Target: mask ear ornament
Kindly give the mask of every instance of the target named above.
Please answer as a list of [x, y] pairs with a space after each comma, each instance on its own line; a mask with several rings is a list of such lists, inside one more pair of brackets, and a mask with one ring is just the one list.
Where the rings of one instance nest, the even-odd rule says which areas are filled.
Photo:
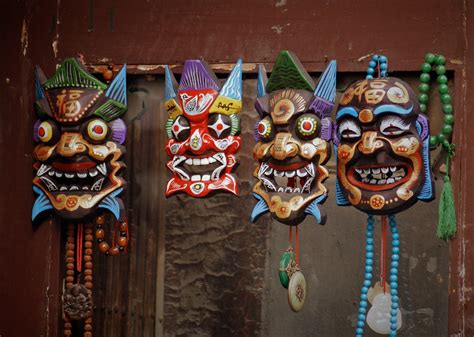
[[[72, 334], [73, 321], [82, 321], [85, 336], [92, 336], [92, 269], [93, 237], [94, 231], [100, 252], [109, 255], [117, 255], [125, 251], [128, 243], [128, 225], [121, 196], [126, 183], [121, 177], [121, 172], [125, 165], [120, 161], [125, 149], [121, 146], [126, 139], [126, 125], [120, 117], [127, 111], [126, 78], [126, 66], [124, 65], [109, 85], [103, 83], [89, 73], [85, 67], [76, 59], [65, 59], [52, 78], [47, 79], [39, 67], [35, 70], [36, 98], [35, 106], [39, 119], [34, 126], [34, 139], [37, 144], [34, 150], [36, 176], [33, 180], [33, 190], [37, 197], [32, 209], [32, 220], [37, 223], [47, 214], [53, 212], [66, 226], [66, 270], [63, 299], [64, 337]], [[112, 246], [105, 239], [105, 234], [110, 221], [114, 225], [114, 235]]]
[[[251, 214], [251, 221], [255, 222], [263, 214], [269, 212], [274, 219], [289, 226], [290, 238], [290, 245], [282, 256], [280, 263], [280, 280], [283, 286], [288, 289], [288, 300], [291, 309], [296, 312], [302, 309], [306, 293], [306, 283], [299, 264], [298, 239], [298, 225], [309, 215], [314, 217], [320, 225], [325, 223], [325, 217], [319, 206], [327, 198], [327, 190], [323, 183], [328, 176], [328, 172], [324, 166], [330, 155], [329, 146], [332, 130], [330, 115], [334, 104], [336, 92], [336, 61], [331, 61], [321, 76], [317, 86], [294, 54], [288, 51], [282, 51], [278, 56], [269, 79], [264, 67], [260, 64], [257, 82], [257, 98], [255, 106], [260, 118], [255, 127], [255, 136], [257, 143], [254, 148], [254, 157], [257, 161], [257, 166], [253, 174], [258, 180], [253, 189], [257, 202]], [[295, 232], [295, 245], [293, 249], [293, 232]]]
[[[365, 276], [359, 308], [356, 336], [363, 336], [367, 310], [367, 323], [371, 329], [379, 333], [395, 336], [402, 325], [398, 294], [398, 275], [400, 240], [395, 215], [415, 204], [417, 200], [430, 201], [434, 199], [434, 189], [429, 154], [429, 145], [430, 141], [428, 119], [423, 113], [426, 109], [418, 103], [416, 95], [409, 85], [400, 79], [388, 76], [388, 62], [385, 56], [374, 55], [369, 63], [366, 78], [349, 86], [342, 96], [337, 111], [333, 139], [337, 165], [336, 198], [338, 205], [351, 205], [368, 214], [366, 241], [366, 255]], [[372, 281], [375, 215], [381, 215], [381, 236], [380, 281], [372, 286]], [[390, 275], [386, 271], [386, 232], [389, 227], [391, 234], [391, 248]]]
[[168, 113], [166, 128], [168, 139], [166, 146], [166, 150], [171, 160], [166, 164], [172, 175], [167, 185], [165, 195], [168, 197], [177, 193], [185, 193], [191, 196], [201, 198], [218, 191], [224, 191], [239, 195], [238, 185], [236, 179], [232, 173], [237, 162], [235, 156], [240, 146], [240, 119], [238, 115], [242, 108], [242, 61], [238, 60], [223, 86], [205, 62], [198, 60], [187, 60], [184, 65], [183, 71], [179, 85], [169, 67], [165, 67], [165, 108]]

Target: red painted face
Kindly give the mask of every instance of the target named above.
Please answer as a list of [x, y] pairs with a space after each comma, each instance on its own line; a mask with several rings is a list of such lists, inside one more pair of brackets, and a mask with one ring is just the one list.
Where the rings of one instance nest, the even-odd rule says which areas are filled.
[[[183, 192], [195, 197], [203, 197], [214, 191], [225, 190], [238, 195], [238, 186], [235, 179], [231, 174], [236, 163], [235, 154], [240, 147], [240, 137], [236, 136], [239, 131], [239, 120], [236, 114], [240, 111], [240, 101], [224, 96], [223, 92], [226, 87], [227, 81], [220, 93], [216, 90], [219, 84], [214, 88], [191, 89], [187, 87], [177, 91], [174, 97], [168, 100], [165, 105], [170, 114], [167, 125], [168, 140], [166, 146], [167, 153], [172, 159], [166, 164], [173, 175], [167, 186], [166, 197], [178, 192]], [[192, 61], [194, 64], [201, 61]]]

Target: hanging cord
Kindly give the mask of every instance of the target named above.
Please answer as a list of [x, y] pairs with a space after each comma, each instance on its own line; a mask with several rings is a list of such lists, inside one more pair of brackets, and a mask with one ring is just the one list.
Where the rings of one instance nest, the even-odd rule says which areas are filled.
[[361, 292], [359, 307], [358, 317], [356, 331], [356, 337], [362, 337], [364, 332], [365, 321], [367, 312], [368, 303], [368, 299], [367, 294], [372, 281], [373, 273], [372, 275], [373, 267], [373, 243], [374, 221], [375, 223], [373, 215], [368, 215], [367, 225], [366, 240], [366, 250], [365, 271], [363, 285]]
[[388, 216], [385, 215], [381, 216], [381, 244], [380, 265], [380, 283], [382, 284], [384, 295], [386, 292], [386, 243], [387, 221], [387, 217]]
[[296, 226], [295, 235], [295, 248], [296, 262], [299, 267], [299, 239], [298, 226]]
[[392, 254], [391, 258], [390, 281], [391, 307], [390, 314], [390, 337], [397, 337], [397, 329], [398, 325], [397, 321], [398, 317], [399, 300], [398, 293], [398, 279], [400, 243], [396, 219], [394, 214], [389, 216], [391, 230], [392, 242]]
[[80, 274], [82, 270], [82, 266], [83, 246], [83, 224], [78, 224], [77, 229], [77, 238], [76, 240], [77, 244], [76, 249], [77, 247], [76, 254], [77, 258], [76, 269]]

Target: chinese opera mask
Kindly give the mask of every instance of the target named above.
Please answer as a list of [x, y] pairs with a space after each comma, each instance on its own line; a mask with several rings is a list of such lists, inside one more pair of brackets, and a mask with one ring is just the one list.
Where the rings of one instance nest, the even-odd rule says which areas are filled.
[[122, 218], [123, 206], [121, 199], [116, 196], [121, 193], [125, 184], [124, 180], [119, 176], [119, 172], [124, 165], [120, 160], [124, 152], [123, 145], [126, 135], [126, 127], [124, 121], [119, 118], [127, 109], [125, 72], [124, 66], [109, 86], [96, 79], [75, 59], [66, 59], [53, 77], [47, 81], [41, 70], [37, 67], [36, 76], [36, 107], [40, 118], [34, 126], [34, 138], [38, 145], [34, 149], [36, 175], [33, 180], [34, 191], [38, 194], [32, 216], [34, 221], [43, 211], [51, 209], [61, 218], [75, 220], [82, 219], [91, 215], [98, 208], [109, 210], [118, 220]]
[[315, 217], [319, 224], [324, 224], [325, 220], [317, 206], [327, 198], [327, 190], [323, 183], [328, 176], [328, 172], [324, 166], [330, 156], [329, 140], [331, 139], [332, 127], [330, 116], [336, 95], [336, 61], [331, 61], [322, 75], [317, 86], [294, 54], [288, 51], [282, 51], [278, 57], [270, 77], [267, 82], [265, 70], [262, 65], [259, 70], [258, 85], [258, 97], [255, 105], [261, 120], [256, 124], [255, 134], [258, 142], [254, 148], [254, 157], [258, 164], [253, 175], [259, 180], [253, 190], [258, 202], [252, 213], [252, 223], [263, 213], [268, 212], [278, 221], [288, 225], [298, 225], [309, 214]]
[[[36, 72], [36, 109], [40, 119], [34, 124], [34, 138], [37, 144], [33, 153], [35, 160], [34, 166], [36, 174], [33, 180], [33, 189], [37, 196], [32, 212], [32, 221], [37, 221], [48, 211], [53, 211], [66, 225], [66, 244], [63, 304], [64, 336], [71, 336], [73, 327], [72, 321], [82, 321], [84, 336], [91, 336], [93, 307], [92, 300], [93, 278], [92, 280], [93, 232], [95, 222], [95, 237], [98, 243], [99, 250], [107, 255], [117, 255], [125, 250], [128, 243], [128, 225], [125, 217], [123, 203], [119, 196], [126, 183], [120, 176], [120, 172], [124, 165], [120, 160], [124, 152], [123, 144], [126, 137], [126, 127], [124, 121], [119, 118], [127, 109], [126, 76], [126, 66], [122, 67], [110, 85], [103, 83], [90, 74], [83, 65], [75, 59], [66, 59], [52, 77], [47, 80], [41, 70], [37, 67]], [[108, 228], [106, 223], [108, 218], [114, 218], [114, 239], [110, 246], [104, 239]], [[113, 216], [105, 216], [108, 212]]]
[[179, 192], [183, 192], [194, 197], [203, 197], [215, 191], [226, 191], [238, 195], [238, 187], [235, 177], [231, 174], [236, 164], [235, 154], [240, 147], [240, 139], [237, 135], [240, 131], [240, 121], [238, 114], [242, 108], [242, 61], [238, 60], [226, 82], [223, 86], [209, 67], [204, 61], [194, 60], [189, 60], [185, 62], [179, 85], [176, 81], [168, 66], [165, 70], [165, 108], [169, 115], [166, 127], [168, 138], [166, 150], [171, 159], [166, 165], [173, 175], [167, 185], [165, 193], [167, 197]]
[[428, 119], [420, 113], [416, 95], [409, 85], [397, 78], [383, 77], [362, 80], [355, 83], [348, 88], [341, 97], [336, 118], [337, 123], [334, 140], [337, 157], [337, 201], [339, 205], [351, 204], [361, 211], [375, 215], [394, 214], [409, 207], [418, 200], [430, 200], [434, 197], [429, 158], [429, 146]]

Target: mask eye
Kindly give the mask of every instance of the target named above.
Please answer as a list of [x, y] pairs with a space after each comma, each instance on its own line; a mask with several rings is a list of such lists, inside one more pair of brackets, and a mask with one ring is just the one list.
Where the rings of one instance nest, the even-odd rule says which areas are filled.
[[319, 127], [319, 121], [316, 116], [315, 116], [311, 114], [305, 114], [301, 116], [296, 120], [296, 131], [299, 137], [303, 139], [307, 139], [316, 137], [318, 135]]
[[397, 116], [386, 116], [381, 120], [379, 128], [381, 133], [384, 135], [389, 136], [395, 136], [400, 135], [410, 129], [410, 123], [405, 121], [399, 117]]
[[93, 119], [88, 123], [87, 128], [87, 135], [90, 140], [95, 141], [101, 141], [105, 139], [108, 133], [108, 128], [107, 124], [103, 121], [98, 119]]
[[188, 138], [189, 138], [190, 132], [190, 128], [188, 120], [184, 117], [182, 116], [178, 116], [174, 121], [172, 125], [171, 126], [171, 130], [173, 135], [175, 139], [182, 142]]
[[51, 143], [54, 139], [58, 138], [56, 137], [59, 133], [58, 128], [54, 122], [50, 121], [44, 121], [39, 124], [39, 125], [36, 130], [36, 132], [38, 140], [44, 143]]
[[216, 138], [224, 138], [230, 135], [231, 131], [232, 122], [229, 116], [217, 113], [213, 113], [209, 115], [208, 124], [208, 128], [212, 136]]
[[260, 121], [256, 126], [256, 132], [258, 136], [258, 138], [262, 140], [263, 141], [268, 141], [272, 139], [275, 131], [271, 120], [270, 117], [266, 117]]
[[361, 130], [359, 126], [357, 125], [355, 121], [349, 119], [345, 119], [347, 120], [344, 120], [339, 124], [338, 131], [340, 138], [352, 140], [360, 137], [361, 135]]

